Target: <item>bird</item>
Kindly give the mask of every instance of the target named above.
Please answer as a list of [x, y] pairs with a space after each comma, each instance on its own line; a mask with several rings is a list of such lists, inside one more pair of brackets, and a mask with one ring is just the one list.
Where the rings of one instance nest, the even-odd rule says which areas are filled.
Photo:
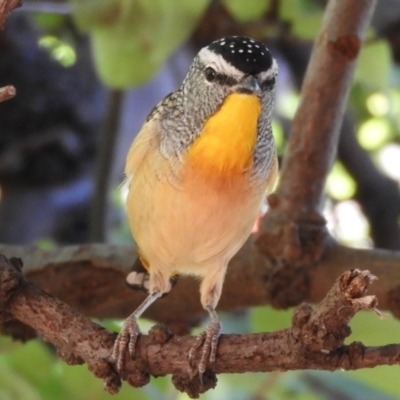
[[210, 320], [204, 332], [198, 335], [188, 355], [189, 363], [194, 359], [196, 352], [200, 351], [200, 361], [196, 366], [201, 377], [208, 366], [215, 362], [218, 342], [222, 327], [216, 312], [229, 262], [247, 240], [268, 194], [273, 190], [278, 174], [278, 161], [271, 127], [278, 63], [263, 42], [244, 36], [231, 36], [216, 40], [200, 50], [195, 57], [181, 86], [158, 103], [150, 113], [128, 151], [125, 170], [128, 191], [126, 206], [130, 228], [138, 250], [138, 261], [126, 280], [133, 287], [145, 289], [149, 294], [139, 307], [125, 320], [113, 346], [112, 359], [118, 371], [122, 374], [127, 355], [134, 359], [139, 330], [138, 319], [151, 304], [170, 291], [179, 275], [193, 275], [200, 279], [200, 303], [209, 314]]

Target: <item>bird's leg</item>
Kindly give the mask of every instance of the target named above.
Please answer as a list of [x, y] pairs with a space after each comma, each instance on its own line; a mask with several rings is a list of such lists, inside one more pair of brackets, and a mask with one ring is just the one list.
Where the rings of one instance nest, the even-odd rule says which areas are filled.
[[198, 335], [194, 344], [191, 348], [189, 352], [189, 361], [191, 362], [194, 357], [194, 352], [202, 346], [202, 350], [200, 362], [198, 368], [200, 379], [205, 371], [209, 360], [211, 364], [215, 362], [217, 349], [218, 341], [222, 326], [220, 321], [214, 308], [210, 305], [205, 307], [210, 314], [211, 320], [208, 324], [205, 331], [199, 335]]
[[189, 363], [193, 365], [192, 361], [196, 350], [202, 346], [202, 351], [200, 361], [198, 365], [198, 370], [201, 381], [202, 376], [206, 369], [208, 362], [213, 363], [216, 358], [218, 340], [222, 327], [215, 310], [221, 295], [227, 264], [225, 263], [216, 263], [218, 264], [208, 266], [206, 275], [204, 277], [200, 287], [201, 303], [206, 311], [207, 310], [212, 320], [209, 322], [205, 331], [197, 337], [195, 342], [189, 352]]
[[150, 305], [156, 300], [162, 296], [162, 292], [152, 292], [143, 302], [124, 322], [121, 330], [115, 341], [112, 354], [112, 358], [116, 366], [119, 373], [123, 371], [126, 355], [127, 346], [131, 358], [134, 358], [135, 354], [135, 349], [138, 335], [141, 333], [138, 325], [137, 320]]

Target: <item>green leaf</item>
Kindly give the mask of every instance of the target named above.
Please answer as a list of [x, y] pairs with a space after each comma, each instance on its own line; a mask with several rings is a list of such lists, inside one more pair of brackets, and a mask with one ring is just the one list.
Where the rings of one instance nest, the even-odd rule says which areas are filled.
[[353, 178], [349, 174], [342, 164], [338, 161], [336, 161], [333, 167], [328, 176], [326, 184], [326, 189], [330, 196], [338, 200], [345, 200], [350, 198], [354, 196], [356, 189], [356, 184]]
[[387, 41], [381, 40], [364, 45], [360, 53], [355, 74], [355, 81], [364, 85], [373, 90], [383, 90], [387, 89], [389, 80], [391, 63], [391, 56], [389, 46]]
[[376, 150], [380, 148], [389, 141], [392, 137], [392, 129], [390, 123], [388, 119], [383, 117], [375, 117], [367, 120], [362, 123], [359, 128], [357, 134], [358, 139], [362, 147], [370, 151]]
[[97, 70], [101, 78], [105, 83], [114, 88], [122, 88], [143, 83], [154, 75], [174, 49], [188, 38], [208, 5], [209, 0], [198, 0], [194, 1], [180, 0], [122, 0], [118, 1], [112, 0], [91, 1], [87, 0], [73, 0], [74, 8], [74, 15], [78, 24], [82, 30], [89, 32], [92, 40], [94, 57]]
[[269, 6], [270, 1], [262, 0], [245, 0], [247, 1], [239, 0], [223, 0], [222, 2], [225, 7], [229, 12], [233, 18], [240, 22], [244, 22], [253, 20], [260, 19], [267, 10]]
[[66, 16], [64, 15], [45, 13], [35, 13], [37, 14], [32, 14], [32, 17], [35, 22], [36, 23], [41, 27], [47, 30], [47, 31], [52, 30], [57, 30], [62, 28], [66, 25], [68, 20]]
[[322, 21], [323, 10], [319, 8], [313, 7], [303, 0], [281, 0], [280, 6], [279, 15], [282, 20], [291, 23], [291, 31], [293, 35], [305, 39], [314, 39], [319, 31]]

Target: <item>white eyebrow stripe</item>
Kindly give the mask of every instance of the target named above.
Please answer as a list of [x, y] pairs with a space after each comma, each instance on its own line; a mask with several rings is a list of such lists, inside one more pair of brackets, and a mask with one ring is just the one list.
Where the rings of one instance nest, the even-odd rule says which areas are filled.
[[214, 67], [217, 72], [226, 74], [235, 78], [239, 79], [243, 77], [243, 73], [236, 68], [231, 64], [226, 61], [222, 56], [213, 52], [206, 48], [204, 48], [199, 52], [198, 56], [204, 64], [204, 65]]
[[258, 75], [260, 81], [263, 82], [266, 80], [271, 77], [275, 77], [278, 73], [279, 71], [279, 67], [277, 62], [273, 57], [272, 59], [272, 64], [270, 68], [266, 71], [262, 72]]

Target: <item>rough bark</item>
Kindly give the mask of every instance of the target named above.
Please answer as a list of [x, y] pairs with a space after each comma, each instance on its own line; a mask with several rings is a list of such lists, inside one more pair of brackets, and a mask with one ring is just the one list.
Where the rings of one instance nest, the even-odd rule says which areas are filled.
[[[294, 311], [291, 327], [277, 332], [245, 335], [221, 335], [216, 361], [200, 380], [195, 366], [199, 359], [194, 359], [192, 366], [188, 360], [188, 353], [195, 340], [192, 336], [174, 336], [165, 325], [156, 325], [147, 336], [141, 336], [137, 344], [135, 360], [126, 360], [124, 379], [134, 386], [142, 386], [148, 383], [150, 376], [164, 376], [171, 373], [175, 385], [179, 390], [187, 392], [192, 398], [216, 385], [216, 374], [224, 373], [262, 372], [279, 370], [316, 369], [326, 370], [367, 368], [385, 364], [389, 365], [398, 364], [400, 356], [400, 345], [391, 345], [379, 347], [366, 347], [359, 343], [344, 345], [344, 340], [352, 333], [348, 323], [358, 310], [369, 309], [382, 316], [378, 309], [376, 296], [367, 295], [367, 289], [376, 278], [369, 271], [351, 270], [342, 274], [316, 308], [303, 304]], [[70, 365], [85, 363], [95, 376], [104, 379], [106, 390], [116, 394], [121, 384], [121, 380], [111, 360], [111, 353], [116, 334], [108, 331], [77, 312], [71, 307], [46, 293], [23, 277], [21, 260], [14, 258], [10, 260], [0, 257], [0, 322], [16, 319], [38, 331], [43, 339], [55, 345], [59, 356]]]

